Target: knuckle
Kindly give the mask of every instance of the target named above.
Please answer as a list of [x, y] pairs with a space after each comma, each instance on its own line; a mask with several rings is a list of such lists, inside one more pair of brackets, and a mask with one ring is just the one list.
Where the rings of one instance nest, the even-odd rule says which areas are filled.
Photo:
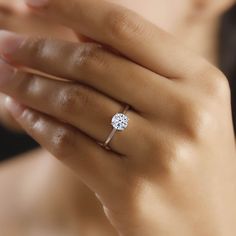
[[225, 75], [219, 70], [213, 66], [209, 66], [202, 71], [204, 72], [202, 72], [205, 83], [204, 84], [208, 96], [210, 96], [216, 98], [221, 98], [219, 99], [225, 98], [229, 98], [230, 96], [230, 87], [229, 82]]
[[58, 101], [59, 110], [64, 113], [70, 113], [74, 111], [75, 109], [78, 110], [80, 111], [78, 112], [83, 112], [89, 105], [90, 100], [89, 97], [89, 91], [84, 86], [80, 85], [75, 85], [77, 86], [71, 86], [67, 87], [60, 91], [59, 95], [57, 96], [59, 97]]
[[[177, 134], [177, 135], [170, 134], [167, 136], [165, 131], [165, 134], [166, 138], [164, 139], [161, 137], [157, 137], [155, 141], [154, 139], [152, 142], [152, 146], [150, 147], [150, 151], [149, 156], [152, 157], [151, 164], [156, 166], [155, 168], [155, 172], [152, 174], [156, 175], [169, 176], [173, 174], [175, 170], [178, 163], [182, 163], [191, 157], [190, 153], [191, 149], [191, 147], [187, 141], [186, 143], [186, 138], [181, 135]], [[149, 169], [147, 173], [151, 174]]]
[[29, 63], [33, 64], [34, 63], [32, 59], [37, 58], [42, 58], [46, 57], [46, 53], [47, 55], [49, 51], [50, 52], [48, 45], [48, 40], [46, 39], [39, 38], [35, 38], [33, 39], [32, 38], [25, 40], [25, 41], [22, 46], [23, 48], [27, 48], [28, 53], [27, 53], [30, 60], [29, 59]]
[[178, 107], [178, 114], [181, 131], [183, 136], [188, 138], [187, 139], [191, 141], [192, 140], [196, 141], [202, 139], [205, 133], [205, 130], [210, 128], [214, 123], [213, 114], [211, 107], [205, 103], [201, 102], [191, 101], [186, 102], [186, 101], [182, 102]]
[[27, 122], [28, 126], [28, 131], [32, 133], [37, 132], [38, 128], [42, 126], [42, 122], [43, 122], [41, 118], [37, 113], [32, 111], [33, 110], [27, 109], [26, 109], [22, 115], [23, 119]]
[[26, 109], [22, 115], [22, 116], [27, 123], [27, 128], [28, 132], [30, 132], [33, 136], [35, 135], [36, 137], [45, 130], [46, 124], [45, 126], [45, 121], [42, 116], [30, 109]]
[[39, 81], [36, 75], [21, 73], [19, 73], [18, 76], [18, 83], [17, 90], [20, 91], [21, 95], [21, 97], [28, 98], [32, 98], [36, 93], [39, 89]]
[[68, 146], [70, 149], [73, 141], [73, 136], [72, 132], [68, 129], [63, 127], [59, 127], [54, 133], [52, 139], [52, 143], [51, 152], [59, 159], [65, 158], [68, 154], [69, 156]]
[[193, 147], [190, 142], [186, 142], [186, 138], [180, 135], [178, 135], [173, 138], [174, 137], [170, 137], [164, 142], [159, 143], [159, 149], [156, 147], [154, 147], [153, 152], [154, 157], [157, 161], [152, 162], [152, 167], [153, 166], [155, 162], [156, 167], [153, 173], [149, 170], [148, 169], [148, 174], [154, 174], [157, 178], [161, 175], [161, 179], [170, 180], [176, 179], [176, 178], [180, 172], [181, 173], [185, 167], [189, 170], [191, 168], [192, 168], [196, 160], [196, 158], [192, 155]]
[[72, 67], [72, 71], [76, 71], [81, 70], [85, 72], [85, 73], [90, 70], [93, 69], [101, 67], [102, 68], [108, 66], [109, 63], [107, 61], [105, 57], [105, 52], [103, 48], [99, 44], [89, 43], [85, 43], [79, 47], [74, 53], [71, 60], [70, 65], [72, 65], [68, 67]]
[[135, 36], [143, 33], [144, 29], [145, 29], [143, 24], [138, 18], [136, 14], [131, 11], [130, 10], [121, 8], [122, 9], [116, 9], [109, 12], [106, 18], [107, 31], [108, 35], [114, 38], [122, 39], [126, 40], [130, 38], [131, 36], [135, 37]]

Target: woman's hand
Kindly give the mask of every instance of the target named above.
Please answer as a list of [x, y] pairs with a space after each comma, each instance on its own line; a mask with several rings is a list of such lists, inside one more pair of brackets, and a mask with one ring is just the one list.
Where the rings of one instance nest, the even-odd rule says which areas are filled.
[[[5, 60], [18, 68], [25, 67], [32, 68], [50, 75], [70, 80], [70, 82], [52, 80], [45, 77], [26, 73], [2, 62], [0, 66], [0, 90], [24, 105], [19, 105], [15, 100], [9, 100], [8, 108], [24, 129], [44, 147], [75, 172], [96, 194], [103, 205], [107, 217], [121, 235], [155, 235], [232, 236], [236, 234], [236, 208], [234, 203], [236, 196], [236, 171], [235, 146], [231, 110], [229, 85], [223, 74], [217, 69], [179, 44], [174, 38], [131, 11], [117, 5], [101, 1], [98, 8], [95, 0], [50, 0], [46, 6], [38, 9], [41, 14], [45, 14], [51, 21], [60, 22], [99, 43], [72, 43], [56, 40], [24, 37], [3, 31], [0, 36], [1, 52]], [[113, 115], [123, 109], [125, 103], [132, 107], [127, 114], [129, 118], [129, 126], [125, 131], [116, 133], [110, 144], [110, 152], [97, 144], [105, 141], [111, 130], [110, 121]], [[122, 55], [115, 53], [108, 48], [113, 48]]]

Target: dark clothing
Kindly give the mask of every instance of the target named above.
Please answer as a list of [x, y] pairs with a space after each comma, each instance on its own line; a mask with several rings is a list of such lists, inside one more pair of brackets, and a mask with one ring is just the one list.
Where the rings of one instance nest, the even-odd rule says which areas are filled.
[[0, 161], [11, 157], [24, 152], [31, 149], [36, 147], [37, 145], [34, 141], [25, 135], [15, 134], [14, 134], [9, 131], [8, 131], [0, 126]]

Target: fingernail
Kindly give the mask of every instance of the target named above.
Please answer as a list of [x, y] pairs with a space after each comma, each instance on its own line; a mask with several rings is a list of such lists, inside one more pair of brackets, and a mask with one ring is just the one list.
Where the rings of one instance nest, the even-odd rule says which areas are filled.
[[18, 117], [24, 112], [25, 108], [25, 107], [12, 98], [11, 97], [7, 97], [5, 103], [5, 105], [6, 109], [10, 112], [12, 116], [16, 118]]
[[0, 30], [0, 53], [4, 58], [8, 59], [8, 57], [12, 55], [21, 45], [25, 39], [25, 37], [19, 35], [8, 31], [2, 30]]
[[0, 87], [7, 83], [13, 76], [15, 72], [15, 68], [9, 65], [5, 62], [2, 60], [0, 60]]
[[44, 7], [48, 4], [49, 0], [25, 0], [26, 4], [30, 6], [30, 7], [39, 8]]

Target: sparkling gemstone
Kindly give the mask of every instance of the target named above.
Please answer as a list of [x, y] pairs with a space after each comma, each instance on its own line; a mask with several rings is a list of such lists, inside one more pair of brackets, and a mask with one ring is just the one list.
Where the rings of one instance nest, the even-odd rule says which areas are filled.
[[125, 114], [121, 113], [118, 113], [113, 116], [111, 124], [112, 124], [113, 128], [115, 128], [117, 130], [122, 131], [126, 129], [127, 128], [129, 119]]

